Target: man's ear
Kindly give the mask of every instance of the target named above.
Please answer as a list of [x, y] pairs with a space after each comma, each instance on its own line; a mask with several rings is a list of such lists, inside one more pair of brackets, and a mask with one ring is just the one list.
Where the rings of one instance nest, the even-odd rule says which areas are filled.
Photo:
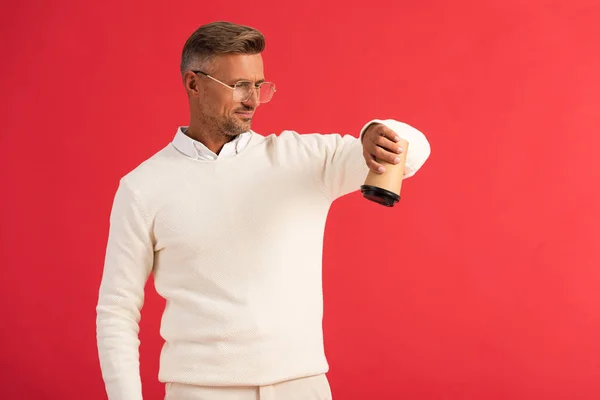
[[197, 96], [199, 93], [199, 80], [197, 74], [191, 71], [187, 71], [184, 75], [183, 77], [183, 81], [185, 89], [189, 96]]

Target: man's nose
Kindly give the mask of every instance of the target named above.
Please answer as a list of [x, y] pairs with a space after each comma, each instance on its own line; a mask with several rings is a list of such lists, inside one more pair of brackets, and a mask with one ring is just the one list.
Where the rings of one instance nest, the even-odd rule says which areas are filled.
[[259, 97], [259, 90], [261, 89], [253, 89], [251, 95], [243, 104], [256, 108], [260, 104]]

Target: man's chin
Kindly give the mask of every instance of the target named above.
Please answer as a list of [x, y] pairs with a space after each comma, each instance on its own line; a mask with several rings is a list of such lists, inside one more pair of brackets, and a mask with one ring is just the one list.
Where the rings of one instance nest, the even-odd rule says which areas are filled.
[[225, 129], [226, 134], [231, 137], [235, 137], [243, 133], [248, 132], [251, 128], [251, 124], [249, 123], [247, 124], [236, 124], [236, 126], [229, 129]]
[[238, 126], [241, 128], [242, 132], [245, 132], [251, 129], [252, 122], [252, 118], [247, 118], [249, 119], [244, 119], [240, 120], [243, 122]]

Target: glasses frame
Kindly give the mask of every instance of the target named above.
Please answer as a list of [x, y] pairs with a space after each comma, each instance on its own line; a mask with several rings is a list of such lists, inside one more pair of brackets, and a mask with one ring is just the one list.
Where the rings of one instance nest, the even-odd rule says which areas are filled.
[[[253, 82], [247, 80], [243, 80], [237, 81], [234, 85], [230, 85], [225, 83], [202, 71], [198, 70], [192, 70], [191, 72], [195, 73], [196, 75], [200, 74], [205, 76], [218, 83], [232, 90], [232, 93], [234, 101], [238, 101], [235, 98], [235, 91], [238, 86], [245, 83], [249, 83], [252, 84]], [[260, 99], [260, 95], [258, 95], [258, 99], [261, 104], [268, 103], [272, 98], [276, 91], [276, 85], [272, 82], [262, 82], [254, 85], [254, 89], [260, 90], [262, 85], [267, 84], [272, 87], [272, 92], [271, 96], [267, 101], [261, 102]], [[247, 97], [239, 100], [241, 102], [245, 102], [251, 98], [254, 92], [250, 91]]]

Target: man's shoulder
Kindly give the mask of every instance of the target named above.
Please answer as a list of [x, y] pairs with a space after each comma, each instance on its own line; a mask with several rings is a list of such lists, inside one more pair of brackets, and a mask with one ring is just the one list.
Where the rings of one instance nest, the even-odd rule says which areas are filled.
[[150, 182], [160, 180], [161, 176], [164, 175], [165, 167], [172, 164], [173, 154], [173, 149], [171, 144], [168, 144], [141, 162], [122, 176], [120, 181], [133, 188], [147, 185]]

